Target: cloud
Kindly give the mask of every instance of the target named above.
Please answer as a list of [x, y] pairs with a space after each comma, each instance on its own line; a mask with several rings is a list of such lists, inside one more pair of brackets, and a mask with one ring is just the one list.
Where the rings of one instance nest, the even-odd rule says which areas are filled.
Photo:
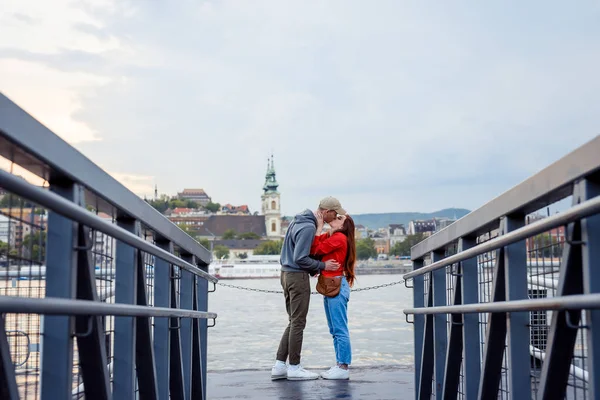
[[122, 184], [135, 193], [144, 193], [151, 194], [154, 190], [154, 185], [155, 177], [151, 176], [144, 176], [132, 175], [124, 173], [113, 172], [109, 172], [109, 174]]
[[[338, 195], [351, 213], [408, 210], [430, 211], [448, 206], [475, 208], [598, 134], [599, 107], [600, 30], [597, 26], [598, 4], [586, 3], [564, 7], [561, 3], [535, 2], [511, 6], [444, 4], [433, 7], [427, 4], [386, 1], [369, 4], [362, 2], [285, 2], [265, 1], [180, 2], [172, 3], [127, 1], [91, 3], [69, 8], [69, 31], [74, 39], [61, 39], [45, 50], [5, 43], [0, 51], [0, 58], [4, 56], [70, 75], [90, 75], [102, 80], [95, 84], [73, 85], [71, 119], [91, 128], [101, 141], [76, 145], [85, 154], [108, 169], [135, 176], [154, 177], [160, 192], [174, 193], [184, 187], [204, 187], [216, 201], [248, 204], [258, 211], [267, 155], [274, 150], [284, 212], [289, 214], [314, 205], [322, 195]], [[144, 184], [140, 189], [149, 195], [153, 185]]]
[[35, 24], [38, 21], [34, 18], [25, 14], [19, 13], [14, 13], [13, 16], [15, 19], [21, 22], [31, 25]]

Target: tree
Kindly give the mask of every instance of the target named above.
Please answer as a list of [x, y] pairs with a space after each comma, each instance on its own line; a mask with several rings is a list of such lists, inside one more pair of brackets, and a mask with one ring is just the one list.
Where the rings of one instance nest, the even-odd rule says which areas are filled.
[[188, 225], [182, 223], [178, 223], [177, 226], [182, 230], [189, 235], [193, 237], [194, 235], [192, 228]]
[[281, 254], [281, 250], [283, 242], [281, 239], [277, 241], [266, 241], [262, 243], [254, 249], [254, 255], [277, 255]]
[[208, 239], [204, 238], [200, 238], [198, 241], [201, 245], [207, 249], [210, 249], [210, 241]]
[[216, 258], [219, 259], [225, 258], [225, 259], [229, 258], [229, 248], [225, 246], [222, 245], [218, 245], [214, 247], [214, 250]]
[[247, 253], [245, 252], [243, 253], [239, 253], [238, 256], [239, 259], [247, 259], [248, 257]]
[[46, 231], [35, 230], [37, 231], [28, 235], [24, 237], [22, 244], [25, 254], [29, 255], [32, 260], [41, 262], [41, 263], [45, 262]]
[[356, 244], [356, 255], [359, 260], [365, 260], [376, 256], [377, 252], [375, 248], [373, 239], [369, 238], [365, 238], [363, 239], [359, 239]]
[[186, 200], [174, 198], [170, 198], [165, 195], [161, 195], [160, 199], [152, 200], [147, 200], [145, 201], [161, 213], [164, 213], [167, 209], [182, 208], [188, 208], [197, 209], [201, 206], [198, 203], [192, 200]]
[[185, 206], [186, 208], [197, 209], [199, 208], [199, 204], [195, 201], [191, 200], [187, 200], [185, 204]]
[[157, 200], [146, 200], [146, 202], [152, 206], [154, 208], [161, 213], [163, 213], [169, 208], [169, 204], [168, 199], [161, 199]]
[[413, 235], [407, 235], [404, 241], [398, 242], [391, 248], [390, 253], [391, 255], [400, 256], [410, 256], [411, 248], [415, 245], [420, 242], [425, 238], [423, 233], [417, 233]]
[[32, 208], [33, 204], [26, 200], [16, 195], [10, 193], [3, 196], [0, 200], [0, 208]]
[[237, 234], [236, 235], [236, 231], [232, 229], [229, 229], [225, 231], [222, 236], [222, 239], [227, 240], [235, 239]]
[[221, 209], [221, 205], [218, 203], [209, 202], [203, 207], [207, 210], [213, 213], [215, 213]]
[[18, 252], [17, 249], [13, 248], [9, 248], [9, 244], [2, 241], [0, 241], [0, 256], [1, 258], [16, 257], [18, 256]]
[[552, 257], [561, 257], [561, 247], [556, 237], [553, 236], [549, 233], [543, 233], [533, 237], [532, 242], [533, 248], [529, 249], [533, 256], [541, 257], [545, 258]]
[[247, 232], [239, 234], [238, 233], [237, 239], [243, 240], [247, 239], [251, 240], [253, 239], [255, 240], [260, 239], [260, 236], [257, 234], [253, 232]]

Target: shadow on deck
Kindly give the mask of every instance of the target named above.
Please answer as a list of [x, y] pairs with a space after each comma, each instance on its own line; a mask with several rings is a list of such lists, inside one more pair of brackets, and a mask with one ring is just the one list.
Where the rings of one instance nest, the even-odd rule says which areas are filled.
[[[304, 399], [376, 399], [380, 400], [395, 399], [410, 399], [414, 397], [414, 373], [411, 368], [400, 366], [352, 368], [351, 377], [349, 381], [330, 381], [321, 379], [310, 381], [289, 381], [285, 380], [275, 381], [270, 381], [270, 371], [262, 370], [249, 370], [208, 373], [207, 398], [212, 399], [276, 399], [281, 400]], [[318, 373], [322, 370], [306, 368]]]

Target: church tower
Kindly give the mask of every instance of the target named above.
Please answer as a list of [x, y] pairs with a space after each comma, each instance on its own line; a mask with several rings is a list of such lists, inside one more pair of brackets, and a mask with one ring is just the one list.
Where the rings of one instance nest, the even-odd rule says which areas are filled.
[[261, 197], [262, 203], [262, 213], [265, 217], [266, 230], [268, 238], [281, 238], [281, 219], [280, 194], [277, 190], [279, 186], [276, 179], [276, 175], [273, 158], [272, 154], [270, 159], [268, 159], [266, 176], [263, 188], [263, 193]]

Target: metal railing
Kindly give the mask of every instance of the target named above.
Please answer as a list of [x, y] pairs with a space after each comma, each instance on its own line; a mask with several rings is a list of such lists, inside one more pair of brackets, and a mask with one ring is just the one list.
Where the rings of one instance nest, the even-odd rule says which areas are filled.
[[430, 236], [412, 248], [413, 271], [403, 277], [412, 280], [414, 306], [403, 313], [413, 316], [415, 356], [415, 398], [511, 398], [600, 398], [600, 136], [591, 141], [535, 175], [444, 229]]
[[0, 169], [0, 342], [0, 399], [135, 399], [206, 399], [207, 319], [216, 319], [216, 314], [207, 311], [209, 282], [217, 283], [217, 279], [209, 274], [210, 252], [146, 203], [0, 93], [0, 161], [9, 172]]

